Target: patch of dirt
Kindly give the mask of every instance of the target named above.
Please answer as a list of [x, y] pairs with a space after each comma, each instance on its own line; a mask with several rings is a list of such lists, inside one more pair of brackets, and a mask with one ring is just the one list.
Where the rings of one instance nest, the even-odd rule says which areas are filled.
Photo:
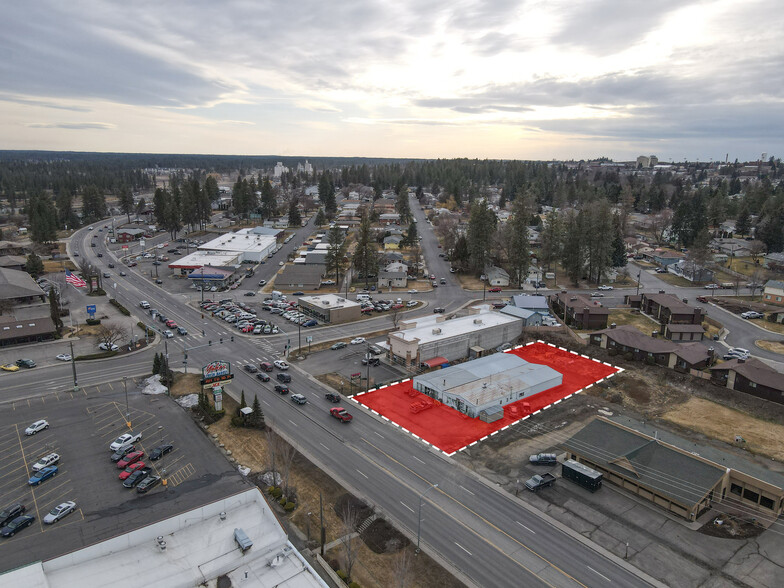
[[784, 342], [778, 341], [773, 341], [759, 340], [755, 341], [755, 345], [761, 348], [775, 353], [784, 354]]
[[656, 330], [661, 331], [661, 327], [658, 322], [654, 321], [647, 316], [639, 312], [625, 309], [611, 309], [607, 324], [614, 323], [617, 325], [628, 325], [632, 326], [641, 332], [646, 335], [651, 335], [652, 331]]
[[[191, 394], [198, 394], [201, 389], [201, 376], [198, 374], [193, 374], [175, 373], [174, 383], [170, 388], [170, 396], [175, 397], [179, 397]], [[228, 397], [227, 394], [224, 399]]]
[[663, 414], [663, 419], [692, 431], [696, 431], [708, 437], [733, 445], [736, 434], [741, 435], [746, 442], [741, 446], [751, 452], [769, 457], [779, 461], [784, 461], [784, 426], [764, 420], [701, 398], [692, 398], [680, 406]]
[[336, 514], [341, 520], [345, 520], [347, 516], [355, 516], [355, 520], [358, 526], [373, 514], [373, 509], [367, 505], [364, 501], [355, 497], [349, 493], [345, 493], [337, 498], [334, 504], [334, 510]]
[[[747, 521], [743, 521], [735, 519], [728, 515], [722, 514], [699, 528], [698, 532], [708, 536], [729, 539], [744, 539], [756, 537], [760, 535], [764, 529], [760, 526]], [[721, 521], [720, 525], [717, 521]]]
[[379, 518], [373, 521], [368, 527], [360, 536], [365, 543], [373, 552], [378, 554], [385, 553], [395, 553], [408, 546], [411, 542], [387, 521]]

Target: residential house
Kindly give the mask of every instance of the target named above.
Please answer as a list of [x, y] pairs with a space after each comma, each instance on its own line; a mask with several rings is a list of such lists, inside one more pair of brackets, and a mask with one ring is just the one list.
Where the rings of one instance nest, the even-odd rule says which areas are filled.
[[693, 261], [688, 259], [682, 259], [677, 262], [668, 266], [669, 271], [686, 279], [693, 282], [712, 282], [714, 278], [714, 272], [706, 267], [702, 265], [697, 264]]
[[647, 335], [630, 325], [622, 325], [592, 332], [589, 337], [589, 343], [622, 354], [629, 354], [631, 359], [646, 362], [681, 371], [687, 371], [691, 369], [702, 369], [709, 366], [713, 360], [713, 353], [705, 346], [697, 342], [679, 344], [669, 340]]
[[763, 299], [767, 302], [774, 304], [784, 304], [784, 282], [776, 280], [768, 280], [765, 284], [763, 294]]
[[0, 267], [4, 268], [17, 270], [22, 271], [26, 264], [27, 258], [23, 256], [19, 255], [4, 255], [0, 257]]
[[[500, 312], [521, 319], [524, 327], [541, 326], [543, 316], [540, 312], [511, 305], [507, 305], [499, 310]], [[546, 317], [550, 313], [545, 313]]]
[[716, 365], [711, 368], [711, 381], [718, 384], [734, 390], [762, 398], [769, 401], [784, 404], [784, 374], [774, 369], [767, 364], [754, 358], [750, 358], [745, 360], [739, 359], [730, 360]]
[[765, 256], [763, 264], [765, 268], [775, 271], [784, 271], [784, 253], [777, 252], [773, 253], [770, 253]]
[[566, 324], [577, 329], [598, 329], [606, 327], [610, 310], [604, 307], [598, 302], [583, 294], [571, 294], [565, 291], [550, 295], [550, 300], [554, 309], [564, 320]]
[[641, 311], [646, 314], [652, 317], [663, 325], [669, 323], [701, 325], [704, 318], [702, 309], [689, 305], [674, 295], [665, 293], [662, 291], [656, 294], [643, 293], [641, 296]]
[[402, 237], [397, 235], [391, 235], [384, 238], [383, 242], [385, 250], [392, 249], [399, 249], [402, 241]]
[[485, 270], [485, 274], [487, 277], [487, 285], [494, 286], [507, 287], [510, 283], [510, 278], [507, 272], [502, 268], [494, 266], [488, 266]]
[[524, 295], [512, 295], [512, 305], [518, 308], [535, 311], [543, 315], [549, 315], [549, 306], [546, 296]]
[[389, 287], [407, 287], [408, 266], [403, 263], [396, 262], [390, 264], [385, 268], [379, 272], [378, 281], [378, 288]]
[[664, 337], [674, 341], [700, 341], [704, 339], [705, 331], [701, 324], [682, 324], [670, 323], [665, 325], [664, 332]]
[[300, 289], [314, 290], [318, 289], [321, 283], [324, 267], [319, 265], [303, 264], [292, 264], [283, 267], [275, 279], [275, 287], [279, 290], [302, 290]]
[[670, 250], [656, 249], [652, 251], [644, 253], [644, 257], [650, 261], [664, 267], [667, 267], [676, 263], [685, 257], [682, 253]]
[[379, 215], [379, 220], [380, 224], [385, 225], [400, 225], [400, 213], [384, 213]]
[[121, 228], [117, 229], [115, 235], [117, 242], [122, 243], [127, 243], [135, 241], [142, 238], [146, 232], [142, 229], [134, 228]]
[[21, 256], [25, 255], [26, 251], [24, 246], [18, 243], [10, 241], [0, 241], [0, 256], [12, 255]]

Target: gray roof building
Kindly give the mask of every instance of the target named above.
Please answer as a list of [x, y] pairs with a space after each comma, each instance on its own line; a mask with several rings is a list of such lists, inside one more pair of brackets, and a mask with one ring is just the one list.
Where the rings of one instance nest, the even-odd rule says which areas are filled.
[[291, 264], [283, 267], [275, 279], [275, 287], [279, 289], [316, 289], [320, 286], [324, 268], [320, 265], [308, 264]]
[[27, 272], [13, 269], [0, 267], [0, 300], [9, 300], [39, 296], [45, 296], [43, 291]]
[[542, 313], [524, 308], [520, 308], [510, 305], [508, 305], [500, 309], [501, 313], [523, 319], [524, 326], [540, 326], [542, 322]]
[[536, 311], [545, 314], [549, 314], [549, 306], [546, 296], [526, 295], [512, 295], [512, 304], [516, 307]]

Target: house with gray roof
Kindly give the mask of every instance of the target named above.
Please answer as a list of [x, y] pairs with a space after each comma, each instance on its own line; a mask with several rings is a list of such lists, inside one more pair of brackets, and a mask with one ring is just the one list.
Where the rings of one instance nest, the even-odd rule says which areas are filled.
[[320, 287], [324, 267], [320, 265], [300, 264], [291, 264], [283, 267], [276, 277], [274, 282], [276, 289], [283, 290], [298, 290], [302, 289], [315, 290]]
[[512, 305], [519, 308], [535, 311], [545, 315], [549, 314], [549, 306], [546, 296], [530, 295], [525, 295], [521, 294], [512, 296]]
[[44, 301], [45, 295], [42, 289], [27, 272], [8, 268], [0, 267], [0, 300], [5, 300], [14, 301], [18, 303], [28, 303], [36, 301]]
[[776, 370], [765, 363], [754, 358], [750, 358], [745, 360], [739, 359], [730, 360], [716, 365], [711, 368], [711, 381], [722, 386], [784, 405], [784, 374]]
[[506, 287], [510, 285], [510, 278], [508, 273], [502, 268], [495, 266], [490, 266], [485, 269], [485, 274], [487, 277], [487, 281], [488, 285]]
[[621, 325], [589, 333], [589, 343], [607, 349], [612, 353], [628, 355], [631, 360], [643, 361], [680, 371], [687, 371], [691, 369], [702, 369], [709, 366], [714, 361], [714, 356], [710, 349], [698, 342], [684, 343], [676, 343], [670, 340], [647, 335], [630, 325]]
[[768, 280], [764, 286], [763, 297], [765, 301], [774, 304], [784, 304], [784, 281], [772, 280]]
[[539, 312], [525, 308], [521, 308], [511, 305], [507, 305], [499, 310], [502, 313], [522, 319], [524, 327], [541, 326], [543, 315]]

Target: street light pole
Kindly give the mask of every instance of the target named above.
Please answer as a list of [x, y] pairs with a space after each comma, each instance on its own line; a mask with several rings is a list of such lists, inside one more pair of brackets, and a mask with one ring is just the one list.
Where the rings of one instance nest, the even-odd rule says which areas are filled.
[[129, 407], [128, 395], [127, 386], [127, 376], [123, 376], [123, 382], [125, 394], [126, 406], [126, 425], [130, 430], [132, 426], [130, 418]]
[[73, 347], [73, 342], [69, 340], [72, 369], [73, 375], [74, 388], [74, 392], [78, 392], [79, 388], [78, 385], [74, 354]]
[[366, 357], [367, 363], [366, 388], [366, 394], [369, 390], [369, 383], [370, 361], [370, 344], [368, 343], [366, 354], [365, 359]]
[[426, 494], [432, 489], [438, 487], [438, 484], [432, 484], [422, 493], [420, 494], [419, 499], [418, 517], [417, 540], [417, 544], [415, 552], [417, 555], [420, 551], [421, 524], [421, 512], [423, 499]]

